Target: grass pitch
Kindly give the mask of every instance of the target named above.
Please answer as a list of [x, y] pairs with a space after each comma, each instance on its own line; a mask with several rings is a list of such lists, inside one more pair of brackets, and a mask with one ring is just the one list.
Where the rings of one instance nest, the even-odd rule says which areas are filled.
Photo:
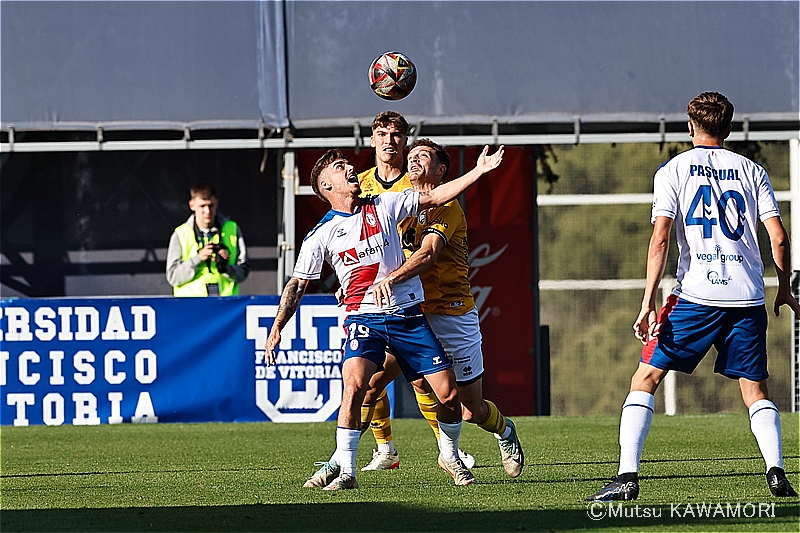
[[[453, 487], [450, 477], [436, 467], [437, 450], [428, 424], [421, 420], [395, 420], [393, 426], [402, 466], [395, 471], [359, 472], [360, 490], [331, 492], [300, 487], [314, 470], [313, 461], [327, 459], [334, 447], [334, 424], [190, 424], [1, 428], [0, 527], [2, 531], [562, 531], [578, 530], [679, 531], [798, 531], [800, 520], [799, 500], [772, 498], [765, 483], [763, 463], [745, 413], [734, 415], [655, 417], [644, 451], [640, 499], [636, 501], [590, 508], [582, 499], [616, 474], [618, 416], [515, 418], [526, 457], [525, 471], [514, 481], [501, 468], [496, 440], [474, 426], [465, 425], [461, 446], [477, 457], [478, 465], [473, 471], [479, 483], [468, 487]], [[798, 415], [783, 414], [785, 468], [794, 487], [798, 489]], [[368, 462], [374, 441], [366, 434], [358, 453], [359, 468]]]

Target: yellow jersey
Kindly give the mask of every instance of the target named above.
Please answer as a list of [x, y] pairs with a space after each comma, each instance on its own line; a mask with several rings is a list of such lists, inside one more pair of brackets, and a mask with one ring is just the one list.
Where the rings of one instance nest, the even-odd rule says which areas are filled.
[[370, 195], [377, 195], [384, 192], [400, 192], [412, 186], [409, 180], [407, 172], [401, 175], [398, 179], [391, 183], [388, 183], [380, 178], [377, 174], [377, 168], [374, 167], [357, 175], [361, 186], [361, 198]]
[[425, 300], [421, 305], [424, 313], [455, 315], [462, 315], [476, 307], [468, 278], [469, 270], [469, 255], [466, 217], [458, 201], [454, 199], [446, 205], [421, 211], [416, 218], [405, 218], [398, 226], [407, 256], [419, 249], [423, 238], [430, 233], [438, 234], [444, 241], [444, 245], [434, 263], [419, 275], [425, 292]]

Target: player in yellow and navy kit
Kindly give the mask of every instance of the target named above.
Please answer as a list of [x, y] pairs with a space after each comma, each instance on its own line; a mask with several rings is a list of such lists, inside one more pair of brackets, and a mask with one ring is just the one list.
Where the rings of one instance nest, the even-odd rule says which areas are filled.
[[[446, 352], [452, 359], [462, 403], [462, 416], [465, 421], [470, 422], [495, 435], [498, 440], [504, 468], [509, 476], [516, 477], [521, 474], [524, 464], [524, 455], [512, 421], [503, 417], [494, 403], [483, 398], [482, 377], [484, 372], [479, 319], [468, 277], [469, 267], [466, 217], [459, 203], [454, 200], [445, 205], [421, 211], [417, 216], [403, 220], [400, 224], [401, 238], [408, 257], [406, 263], [376, 286], [374, 291], [383, 292], [388, 301], [396, 284], [419, 274], [425, 293], [425, 300], [422, 304], [423, 311]], [[409, 177], [415, 191], [430, 191], [440, 184], [449, 171], [450, 161], [447, 152], [437, 144], [427, 139], [420, 139], [409, 146], [408, 167]]]
[[[375, 162], [376, 166], [359, 174], [362, 196], [378, 195], [384, 192], [399, 192], [412, 187], [405, 168], [405, 150], [408, 128], [408, 123], [402, 115], [393, 111], [386, 111], [377, 115], [373, 121], [370, 142], [375, 151]], [[394, 445], [390, 420], [391, 406], [384, 387], [399, 375], [399, 368], [392, 354], [387, 354], [387, 360], [383, 371], [378, 373], [372, 381], [377, 386], [368, 393], [362, 412], [362, 421], [364, 425], [369, 424], [376, 440], [377, 448], [373, 453], [373, 459], [362, 470], [367, 471], [393, 469], [399, 466], [399, 455]], [[438, 401], [432, 391], [415, 387], [415, 397], [421, 412], [430, 425], [438, 441], [440, 435], [436, 415]], [[469, 469], [474, 465], [474, 458], [459, 449], [459, 454]]]
[[[375, 160], [376, 166], [359, 174], [362, 196], [376, 195], [385, 192], [399, 192], [411, 187], [405, 167], [405, 148], [409, 124], [401, 114], [391, 111], [386, 111], [377, 115], [373, 121], [370, 142], [375, 151]], [[362, 470], [367, 471], [393, 469], [400, 465], [399, 456], [394, 445], [390, 421], [391, 406], [385, 391], [382, 386], [376, 398], [368, 392], [362, 411], [362, 425], [370, 424], [378, 449], [373, 451], [373, 459]], [[431, 391], [415, 391], [422, 413], [432, 426], [438, 440], [438, 425], [436, 419], [437, 400]], [[378, 381], [384, 376], [382, 372], [373, 381]], [[389, 364], [395, 362], [391, 358]]]

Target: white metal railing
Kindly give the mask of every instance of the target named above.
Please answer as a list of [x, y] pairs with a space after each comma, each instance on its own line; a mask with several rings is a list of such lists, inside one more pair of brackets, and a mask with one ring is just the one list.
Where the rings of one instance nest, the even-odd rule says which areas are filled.
[[[146, 151], [179, 150], [276, 149], [294, 150], [312, 148], [360, 148], [369, 145], [369, 137], [329, 137], [309, 138], [275, 137], [271, 138], [261, 137], [238, 139], [192, 139], [186, 134], [183, 139], [161, 140], [133, 140], [105, 141], [102, 134], [98, 131], [97, 140], [28, 142], [15, 140], [13, 135], [9, 135], [9, 142], [0, 143], [0, 153], [123, 151]], [[421, 134], [442, 145], [454, 147], [461, 146], [503, 145], [510, 146], [568, 144], [652, 143], [671, 142], [687, 142], [687, 135], [684, 131], [664, 133], [601, 133], [587, 134], [583, 133], [547, 134], [499, 134], [428, 136]], [[797, 137], [798, 131], [787, 130], [783, 131], [767, 131], [735, 132], [729, 136], [728, 141], [786, 141]]]

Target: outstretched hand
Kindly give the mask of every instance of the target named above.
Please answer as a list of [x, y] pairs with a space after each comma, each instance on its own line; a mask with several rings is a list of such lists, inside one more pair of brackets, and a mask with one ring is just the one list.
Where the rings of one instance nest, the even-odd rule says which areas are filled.
[[337, 306], [342, 306], [344, 303], [344, 292], [342, 287], [340, 286], [336, 291], [334, 295], [336, 299], [337, 303]]
[[789, 306], [794, 312], [796, 317], [800, 317], [800, 305], [797, 300], [792, 294], [790, 289], [788, 287], [778, 291], [775, 298], [773, 309], [775, 316], [780, 316], [780, 307], [785, 304]]
[[495, 153], [488, 157], [489, 146], [486, 145], [478, 158], [476, 167], [481, 173], [486, 173], [497, 168], [501, 164], [504, 153], [504, 147], [502, 144]]
[[273, 366], [276, 362], [274, 350], [280, 343], [281, 339], [280, 330], [272, 330], [265, 344], [265, 348], [264, 361], [267, 366]]
[[391, 305], [392, 287], [394, 283], [394, 277], [388, 276], [382, 280], [373, 287], [373, 292], [374, 304], [378, 307], [384, 307], [384, 300], [386, 306]]
[[646, 308], [643, 308], [633, 325], [633, 328], [636, 338], [640, 340], [643, 344], [647, 344], [648, 340], [658, 335], [657, 327], [657, 314], [655, 310]]

